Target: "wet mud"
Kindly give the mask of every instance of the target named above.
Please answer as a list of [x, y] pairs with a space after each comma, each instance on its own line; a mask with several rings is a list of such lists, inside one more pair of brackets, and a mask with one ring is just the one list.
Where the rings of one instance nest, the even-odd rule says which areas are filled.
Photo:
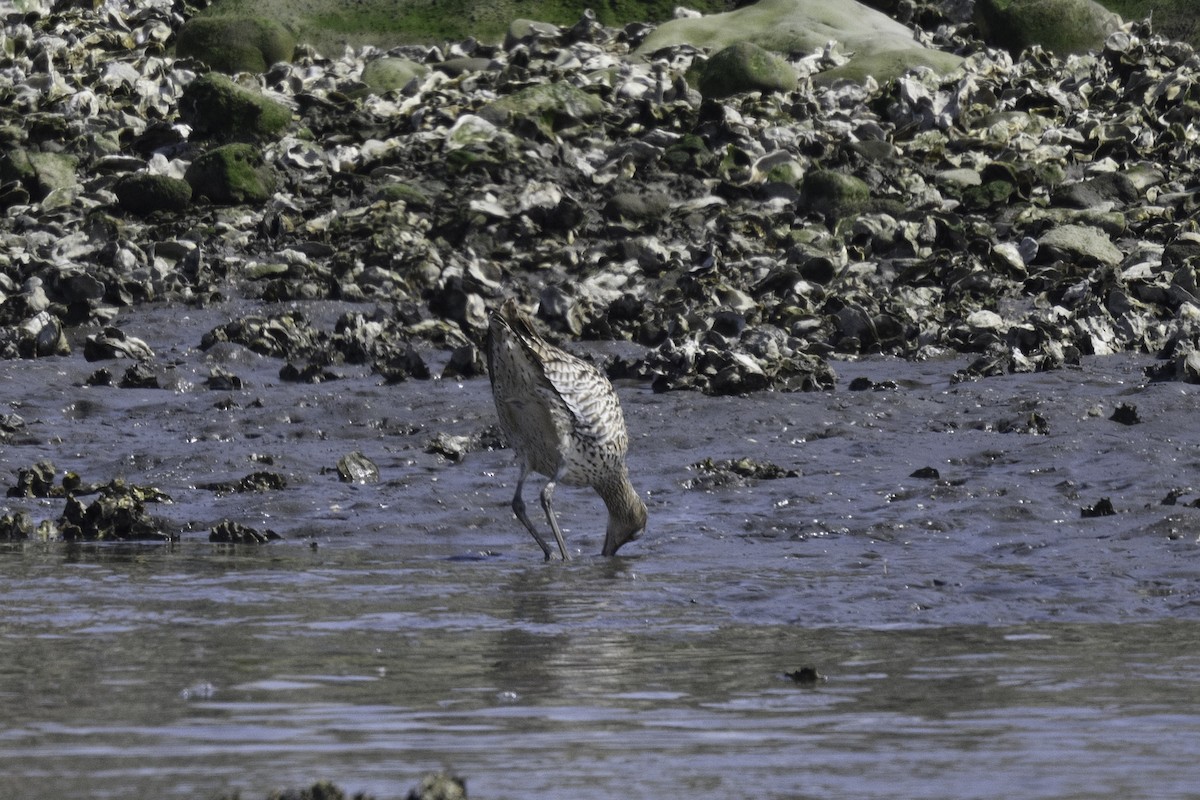
[[[837, 362], [835, 391], [714, 397], [617, 382], [631, 434], [630, 471], [651, 512], [648, 532], [613, 559], [600, 558], [604, 507], [591, 491], [560, 487], [556, 503], [575, 561], [547, 563], [508, 508], [516, 475], [509, 450], [497, 447], [488, 379], [386, 381], [362, 369], [335, 367], [336, 378], [315, 385], [280, 380], [281, 361], [235, 346], [200, 349], [202, 335], [237, 310], [146, 306], [130, 315], [158, 353], [158, 389], [89, 385], [97, 365], [78, 356], [0, 363], [0, 401], [12, 420], [0, 458], [10, 487], [22, 469], [44, 461], [88, 484], [120, 479], [171, 498], [145, 505], [165, 542], [68, 542], [30, 537], [0, 543], [4, 699], [9, 720], [0, 748], [0, 787], [22, 797], [208, 797], [236, 790], [249, 797], [323, 778], [378, 797], [402, 797], [423, 773], [453, 767], [476, 797], [727, 795], [891, 797], [934, 787], [952, 797], [992, 797], [987, 764], [1021, 764], [1020, 796], [1184, 797], [1200, 731], [1200, 663], [1193, 649], [1199, 616], [1197, 450], [1191, 424], [1198, 386], [1147, 380], [1148, 357], [1085, 358], [1080, 368], [955, 382], [967, 358], [919, 362], [879, 359]], [[65, 499], [6, 497], [6, 514], [25, 512], [35, 524], [61, 516]], [[378, 468], [374, 482], [347, 482], [338, 462], [355, 452]], [[571, 346], [597, 360], [624, 354], [618, 345]], [[245, 491], [223, 490], [261, 472], [278, 478]], [[206, 379], [219, 366], [239, 380], [213, 389]], [[342, 311], [332, 303], [304, 309], [319, 322]]]
[[[1198, 585], [1177, 575], [1178, 559], [1194, 556], [1200, 493], [1193, 478], [1200, 453], [1188, 432], [1197, 386], [1147, 379], [1148, 357], [1111, 356], [1053, 372], [956, 382], [964, 359], [917, 362], [883, 359], [838, 362], [839, 388], [831, 392], [771, 393], [722, 398], [687, 392], [654, 393], [646, 383], [617, 382], [631, 434], [630, 470], [651, 511], [648, 534], [630, 547], [632, 557], [668, 561], [729, 557], [749, 547], [770, 566], [841, 575], [848, 565], [885, 582], [899, 581], [915, 604], [880, 607], [877, 623], [958, 623], [1002, 620], [1005, 612], [986, 599], [977, 610], [960, 601], [996, 570], [1024, 565], [1039, 583], [1013, 598], [1021, 619], [1044, 613], [1073, 620], [1177, 612], [1194, 607]], [[155, 389], [88, 385], [96, 365], [77, 357], [1, 364], [4, 409], [19, 418], [2, 454], [14, 491], [22, 472], [48, 460], [61, 480], [86, 484], [119, 481], [142, 489], [159, 534], [179, 542], [206, 541], [221, 522], [273, 530], [289, 542], [316, 546], [346, 540], [442, 552], [448, 557], [527, 559], [538, 553], [508, 510], [516, 473], [498, 432], [487, 380], [413, 380], [392, 384], [355, 366], [337, 367], [319, 384], [281, 380], [283, 362], [235, 345], [201, 351], [200, 338], [228, 312], [161, 307], [134, 314], [163, 356]], [[563, 487], [558, 496], [571, 549], [581, 556], [599, 552], [604, 509], [591, 491]], [[35, 522], [56, 518], [62, 499], [8, 497], [7, 511], [25, 511]], [[1044, 589], [1045, 573], [1060, 574], [1070, 564], [1078, 598]], [[620, 346], [583, 344], [573, 349], [600, 361], [616, 356]], [[217, 369], [236, 376], [238, 389], [210, 388], [205, 379]], [[347, 474], [356, 457], [376, 469]], [[341, 309], [330, 303], [315, 310], [333, 318]], [[434, 375], [445, 354], [430, 352]], [[826, 623], [842, 619], [836, 603]]]

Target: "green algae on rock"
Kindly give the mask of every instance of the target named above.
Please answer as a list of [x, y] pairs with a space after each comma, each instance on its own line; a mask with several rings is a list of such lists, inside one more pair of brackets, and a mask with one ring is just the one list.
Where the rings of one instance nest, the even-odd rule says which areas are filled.
[[180, 118], [190, 125], [195, 136], [223, 141], [257, 141], [277, 138], [292, 120], [292, 112], [288, 107], [238, 83], [221, 74], [211, 73], [194, 80], [184, 88], [179, 103]]
[[431, 71], [427, 65], [407, 58], [387, 56], [368, 61], [363, 67], [361, 79], [368, 89], [378, 94], [405, 88], [412, 81], [423, 77]]
[[41, 202], [56, 195], [72, 196], [79, 186], [78, 170], [79, 158], [73, 154], [28, 149], [16, 147], [7, 151], [0, 160], [0, 182], [11, 181], [20, 183], [32, 199]]
[[1016, 55], [1026, 48], [1036, 45], [1061, 56], [1102, 49], [1108, 36], [1121, 26], [1121, 18], [1093, 0], [977, 0], [975, 7], [975, 18], [985, 40]]
[[140, 171], [123, 176], [112, 186], [121, 207], [125, 210], [137, 215], [143, 216], [158, 212], [177, 212], [185, 210], [191, 202], [192, 188], [186, 181], [166, 175], [158, 175]]
[[856, 176], [834, 170], [818, 169], [806, 173], [802, 179], [800, 189], [802, 202], [808, 208], [824, 215], [830, 224], [856, 214], [865, 209], [870, 199], [870, 190], [866, 183]]
[[192, 188], [193, 197], [206, 198], [212, 203], [221, 204], [261, 203], [266, 201], [274, 191], [277, 179], [273, 168], [264, 161], [261, 151], [255, 146], [244, 143], [235, 143], [218, 147], [203, 154], [194, 160], [188, 168], [184, 179]]
[[790, 91], [796, 87], [797, 77], [795, 69], [783, 59], [751, 42], [738, 42], [715, 53], [702, 68], [697, 87], [705, 98], [720, 99], [743, 92], [752, 91]]
[[280, 23], [266, 17], [229, 15], [193, 17], [180, 28], [176, 43], [176, 56], [182, 58], [193, 58], [218, 71], [231, 74], [239, 72], [263, 73], [274, 63], [292, 60], [297, 42], [292, 33]]
[[860, 80], [869, 74], [882, 83], [920, 65], [939, 72], [947, 72], [962, 64], [962, 57], [924, 46], [916, 40], [911, 29], [882, 13], [851, 0], [759, 0], [759, 2], [728, 12], [699, 17], [680, 18], [664, 23], [646, 37], [633, 53], [646, 59], [659, 50], [684, 45], [717, 51], [738, 42], [750, 41], [767, 50], [787, 55], [802, 54], [821, 50], [831, 41], [839, 42], [844, 50], [854, 53], [847, 63], [822, 73], [814, 81], [827, 82], [843, 77]]
[[545, 135], [552, 136], [556, 130], [597, 119], [604, 110], [604, 105], [599, 97], [566, 83], [557, 82], [530, 86], [492, 102], [480, 110], [480, 117], [498, 125], [504, 124], [520, 129], [531, 125]]

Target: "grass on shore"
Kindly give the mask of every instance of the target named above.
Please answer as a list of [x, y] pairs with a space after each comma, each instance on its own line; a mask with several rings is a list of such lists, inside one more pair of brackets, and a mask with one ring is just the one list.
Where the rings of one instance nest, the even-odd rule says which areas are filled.
[[[592, 8], [601, 24], [616, 26], [635, 21], [660, 22], [670, 18], [679, 0], [473, 0], [216, 0], [204, 14], [215, 15], [239, 14], [270, 17], [290, 27], [300, 40], [326, 51], [331, 46], [339, 48], [345, 44], [387, 46], [402, 44], [434, 44], [474, 37], [482, 41], [501, 41], [512, 19], [525, 18], [569, 26], [579, 20], [584, 9]], [[734, 0], [695, 0], [686, 6], [708, 13], [730, 10]]]

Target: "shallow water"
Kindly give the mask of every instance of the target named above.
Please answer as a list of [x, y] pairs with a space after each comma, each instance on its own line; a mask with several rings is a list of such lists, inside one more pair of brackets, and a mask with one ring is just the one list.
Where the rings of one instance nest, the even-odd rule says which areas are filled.
[[[515, 476], [508, 452], [476, 451], [457, 464], [425, 451], [435, 434], [478, 434], [494, 421], [486, 379], [385, 385], [360, 371], [315, 387], [280, 383], [277, 362], [231, 348], [205, 354], [195, 348], [219, 313], [154, 308], [122, 320], [122, 328], [156, 348], [167, 391], [83, 387], [97, 365], [73, 358], [0, 364], [0, 411], [16, 410], [28, 423], [0, 451], [1, 475], [45, 458], [96, 483], [118, 477], [163, 489], [176, 502], [151, 509], [181, 540], [169, 545], [0, 542], [0, 796], [25, 798], [206, 797], [237, 790], [249, 798], [322, 778], [384, 798], [403, 796], [423, 772], [448, 767], [461, 773], [473, 798], [750, 797], [1159, 798], [1193, 796], [1200, 753], [1200, 509], [1189, 507], [1199, 457], [1193, 420], [1198, 386], [1144, 383], [1145, 358], [1090, 359], [1083, 368], [951, 385], [962, 359], [916, 364], [880, 360], [838, 365], [839, 389], [830, 393], [719, 398], [620, 386], [633, 441], [630, 466], [651, 510], [651, 530], [614, 560], [599, 559], [603, 508], [590, 492], [562, 487], [556, 499], [575, 561], [548, 564], [507, 508]], [[703, 489], [694, 462], [744, 456], [798, 470], [800, 476]], [[260, 547], [209, 545], [208, 527], [226, 518], [284, 534], [286, 540]], [[220, 496], [196, 486], [262, 469], [286, 475], [286, 490]], [[338, 457], [360, 449], [381, 467], [379, 484], [344, 485], [333, 470]], [[207, 391], [202, 380], [218, 361], [247, 383], [240, 393]], [[6, 499], [7, 508], [56, 519], [63, 501]], [[1143, 423], [1127, 427], [1107, 419], [1119, 403], [1135, 404]], [[899, 384], [886, 391], [847, 391], [858, 375]], [[1079, 509], [1110, 497], [1117, 515], [1084, 519]], [[826, 680], [799, 686], [785, 673], [811, 665]], [[1027, 430], [1031, 412], [1045, 420], [1047, 435], [1007, 431]], [[941, 480], [908, 477], [929, 465]]]

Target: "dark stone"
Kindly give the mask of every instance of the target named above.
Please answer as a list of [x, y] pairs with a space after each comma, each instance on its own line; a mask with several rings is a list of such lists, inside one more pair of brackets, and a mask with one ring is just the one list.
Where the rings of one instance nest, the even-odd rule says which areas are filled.
[[123, 177], [114, 184], [113, 190], [122, 209], [140, 216], [147, 216], [156, 212], [177, 213], [186, 210], [190, 203], [192, 194], [192, 187], [186, 181], [164, 175], [155, 175], [143, 172], [131, 174]]
[[1086, 518], [1092, 518], [1115, 515], [1116, 512], [1109, 498], [1103, 498], [1092, 506], [1081, 508], [1081, 517]]
[[180, 118], [192, 127], [194, 138], [209, 138], [224, 142], [250, 142], [275, 139], [292, 120], [292, 110], [284, 105], [216, 73], [210, 73], [196, 79], [185, 88], [179, 102]]

